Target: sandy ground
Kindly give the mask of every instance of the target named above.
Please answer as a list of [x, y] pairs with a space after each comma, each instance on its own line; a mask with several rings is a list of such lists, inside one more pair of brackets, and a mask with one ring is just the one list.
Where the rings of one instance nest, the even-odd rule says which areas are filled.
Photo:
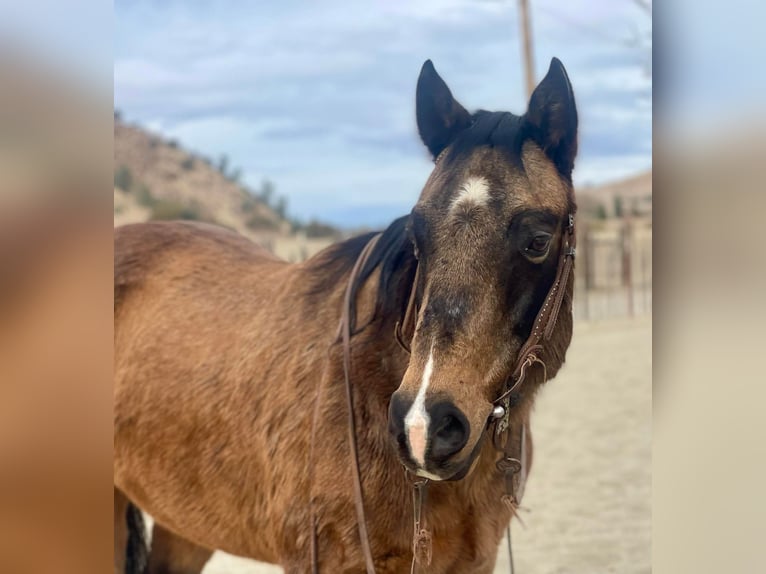
[[[513, 522], [513, 551], [517, 574], [560, 574], [645, 573], [651, 570], [651, 318], [577, 324], [565, 369], [541, 392], [532, 424], [535, 447], [535, 461], [523, 504], [529, 511], [522, 514], [525, 526]], [[279, 574], [281, 569], [217, 552], [204, 569], [204, 574]], [[508, 573], [508, 555], [503, 543], [495, 572]]]

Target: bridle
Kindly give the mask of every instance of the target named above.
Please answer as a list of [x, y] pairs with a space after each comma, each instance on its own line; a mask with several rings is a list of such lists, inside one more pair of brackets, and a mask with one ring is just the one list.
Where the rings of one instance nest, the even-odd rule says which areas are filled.
[[[555, 279], [536, 317], [530, 334], [520, 351], [513, 370], [505, 382], [503, 392], [493, 401], [494, 407], [479, 441], [480, 444], [487, 433], [491, 434], [493, 445], [502, 455], [495, 465], [505, 477], [505, 494], [501, 498], [515, 516], [523, 494], [527, 471], [526, 437], [527, 422], [521, 424], [518, 442], [512, 440], [514, 434], [510, 426], [511, 404], [532, 367], [537, 363], [543, 366], [543, 381], [547, 380], [547, 370], [541, 357], [554, 331], [567, 289], [568, 281], [574, 265], [576, 238], [574, 214], [570, 212], [561, 234], [560, 253]], [[350, 379], [351, 345], [351, 311], [354, 284], [380, 237], [380, 232], [369, 240], [356, 260], [347, 284], [337, 340], [342, 342], [344, 379], [348, 412], [348, 431], [358, 528], [367, 574], [376, 574], [368, 536], [361, 482], [361, 470], [359, 466], [352, 384]], [[412, 476], [414, 517], [412, 573], [417, 564], [429, 565], [431, 561], [431, 536], [422, 519], [428, 479]], [[405, 314], [401, 322], [397, 322], [394, 332], [396, 340], [405, 351], [410, 352], [409, 341], [414, 333], [417, 319], [417, 291], [420, 267], [418, 263]], [[312, 504], [312, 572], [318, 574], [316, 527]], [[511, 549], [509, 524], [507, 531], [509, 554]], [[510, 566], [513, 574], [512, 556]]]
[[[519, 353], [515, 367], [505, 384], [505, 390], [493, 403], [495, 407], [487, 425], [487, 431], [492, 433], [493, 445], [503, 454], [496, 464], [497, 468], [505, 474], [506, 490], [503, 500], [515, 515], [522, 498], [527, 474], [526, 435], [528, 431], [526, 422], [521, 424], [519, 444], [514, 448], [510, 426], [511, 400], [524, 381], [529, 370], [537, 363], [543, 367], [543, 382], [547, 381], [547, 368], [541, 357], [554, 331], [567, 289], [569, 278], [573, 268], [576, 251], [576, 236], [574, 214], [569, 212], [566, 226], [562, 231], [559, 260], [555, 279], [534, 321], [531, 333]], [[510, 524], [507, 531], [509, 551], [510, 553]], [[505, 441], [501, 440], [505, 433]]]

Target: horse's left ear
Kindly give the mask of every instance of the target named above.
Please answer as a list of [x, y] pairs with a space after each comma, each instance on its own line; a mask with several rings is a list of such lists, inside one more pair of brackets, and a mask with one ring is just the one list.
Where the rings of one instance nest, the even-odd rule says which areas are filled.
[[555, 56], [546, 75], [535, 89], [530, 99], [528, 110], [524, 117], [531, 138], [537, 142], [556, 165], [560, 172], [567, 177], [571, 177], [577, 150], [577, 135], [578, 119], [573, 90], [564, 66]]

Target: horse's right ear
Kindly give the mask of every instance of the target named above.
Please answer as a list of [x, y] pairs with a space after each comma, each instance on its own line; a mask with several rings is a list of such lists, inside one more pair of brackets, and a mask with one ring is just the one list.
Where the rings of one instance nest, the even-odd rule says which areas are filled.
[[416, 109], [417, 125], [421, 139], [435, 159], [455, 138], [458, 134], [469, 126], [471, 122], [471, 116], [460, 103], [455, 100], [446, 84], [438, 74], [431, 61], [427, 60], [422, 67], [418, 81], [416, 93]]

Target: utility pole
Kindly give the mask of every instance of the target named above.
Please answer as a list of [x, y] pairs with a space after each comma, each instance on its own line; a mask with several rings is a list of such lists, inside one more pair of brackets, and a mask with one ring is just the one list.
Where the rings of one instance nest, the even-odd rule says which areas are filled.
[[522, 38], [524, 62], [525, 66], [525, 78], [526, 82], [527, 98], [530, 98], [535, 87], [534, 66], [532, 46], [531, 29], [529, 14], [528, 0], [519, 0], [520, 20]]

